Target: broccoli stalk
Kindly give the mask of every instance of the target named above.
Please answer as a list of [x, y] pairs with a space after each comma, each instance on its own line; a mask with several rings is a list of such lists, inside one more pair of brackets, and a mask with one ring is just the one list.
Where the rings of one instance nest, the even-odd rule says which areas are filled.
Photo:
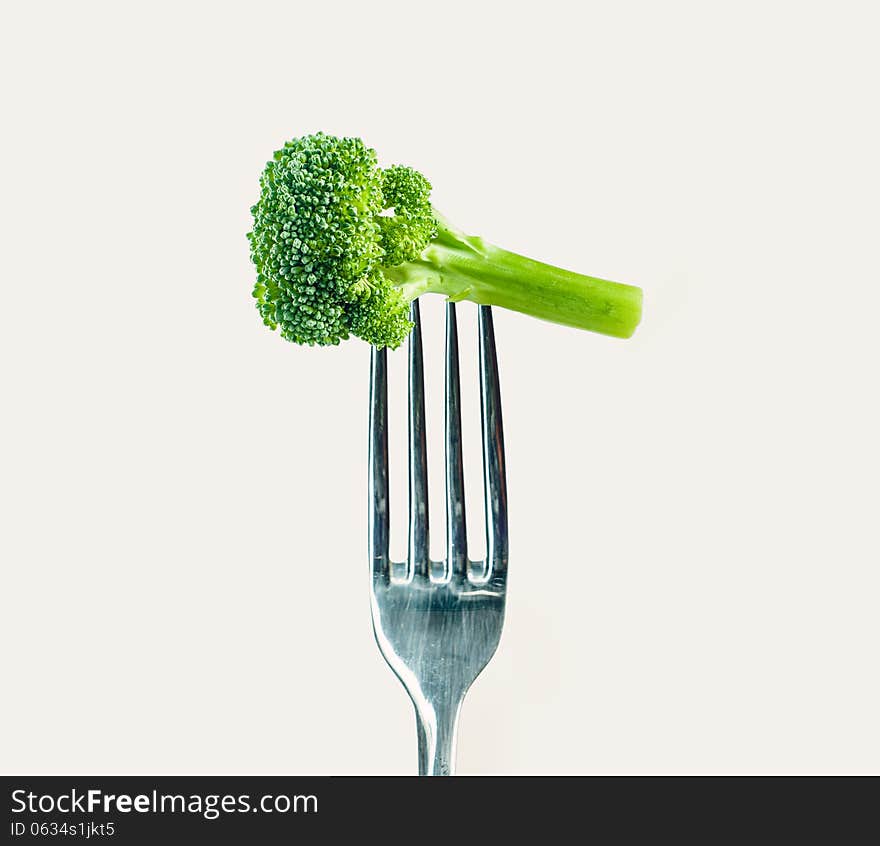
[[488, 243], [478, 237], [462, 233], [435, 211], [437, 234], [416, 260], [384, 269], [384, 273], [401, 292], [405, 300], [410, 301], [425, 293], [443, 294], [453, 301], [467, 300], [484, 305], [493, 305], [520, 312], [552, 322], [622, 338], [630, 338], [638, 324], [641, 314], [642, 293], [640, 288], [580, 274], [531, 259]]
[[338, 138], [320, 133], [288, 141], [267, 165], [261, 178], [261, 197], [253, 207], [254, 227], [248, 236], [258, 277], [253, 292], [264, 323], [294, 343], [331, 345], [355, 335], [378, 347], [397, 347], [412, 330], [408, 304], [424, 293], [440, 293], [452, 300], [499, 306], [558, 323], [623, 338], [631, 337], [641, 317], [641, 289], [574, 273], [505, 250], [456, 229], [430, 205], [430, 185], [423, 175], [403, 165], [379, 169], [375, 152], [356, 138]]

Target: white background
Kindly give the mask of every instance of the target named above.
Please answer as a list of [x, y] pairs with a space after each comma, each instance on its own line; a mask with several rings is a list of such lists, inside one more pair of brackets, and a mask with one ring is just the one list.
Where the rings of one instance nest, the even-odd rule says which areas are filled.
[[[7, 10], [2, 29], [2, 473], [0, 770], [10, 773], [408, 773], [416, 763], [411, 706], [372, 642], [367, 597], [365, 452], [368, 347], [356, 339], [336, 349], [295, 348], [262, 327], [249, 297], [253, 278], [245, 237], [262, 164], [286, 138], [319, 130], [363, 137], [386, 163], [413, 164], [433, 181], [435, 204], [462, 227], [534, 258], [644, 287], [646, 316], [634, 340], [622, 342], [496, 311], [509, 466], [511, 553], [508, 617], [500, 651], [465, 701], [458, 759], [462, 773], [877, 772], [880, 768], [878, 453], [878, 241], [877, 4], [866, 2], [288, 3], [33, 3]], [[431, 370], [432, 458], [438, 458], [437, 371]], [[441, 337], [442, 301], [426, 309], [429, 344]], [[394, 414], [404, 411], [397, 366]]]

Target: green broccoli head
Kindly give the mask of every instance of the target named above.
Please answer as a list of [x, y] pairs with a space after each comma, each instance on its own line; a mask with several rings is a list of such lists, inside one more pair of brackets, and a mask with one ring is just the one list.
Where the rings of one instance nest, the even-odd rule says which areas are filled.
[[378, 347], [398, 347], [413, 328], [409, 316], [410, 301], [424, 294], [439, 294], [454, 302], [468, 300], [478, 304], [503, 307], [557, 323], [624, 338], [631, 336], [641, 318], [641, 289], [568, 271], [500, 248], [459, 230], [433, 209], [430, 199], [431, 186], [421, 174], [406, 166], [378, 167], [376, 153], [358, 138], [338, 138], [320, 133], [288, 141], [269, 161], [260, 179], [260, 198], [252, 208], [254, 225], [248, 236], [257, 278], [253, 293], [264, 323], [293, 343], [332, 346], [354, 335]]
[[384, 275], [381, 269], [416, 259], [433, 237], [437, 226], [430, 202], [430, 185], [420, 173], [402, 166], [379, 169], [375, 152], [357, 138], [338, 138], [320, 133], [288, 141], [268, 162], [260, 180], [261, 196], [251, 210], [255, 224], [248, 236], [257, 278], [253, 293], [264, 323], [288, 340], [300, 344], [335, 345], [353, 334], [376, 346], [398, 347], [411, 330], [408, 299]]

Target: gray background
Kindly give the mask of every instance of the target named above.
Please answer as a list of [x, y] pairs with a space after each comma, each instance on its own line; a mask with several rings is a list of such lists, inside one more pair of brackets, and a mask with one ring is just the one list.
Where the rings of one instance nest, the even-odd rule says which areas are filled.
[[[372, 643], [367, 597], [365, 466], [368, 347], [356, 340], [336, 349], [298, 349], [263, 329], [249, 298], [253, 275], [244, 238], [262, 164], [287, 137], [314, 131], [361, 135], [387, 163], [413, 164], [432, 179], [436, 205], [464, 228], [535, 258], [644, 287], [645, 322], [627, 343], [496, 312], [509, 457], [511, 560], [509, 614], [501, 649], [465, 702], [459, 760], [463, 773], [862, 772], [880, 770], [878, 649], [878, 233], [877, 4], [848, 2], [452, 3], [40, 3], [7, 10], [1, 36], [4, 126], [2, 145], [2, 560], [0, 770], [10, 773], [411, 773], [416, 744], [410, 705]], [[438, 371], [429, 370], [432, 460], [439, 458]], [[430, 360], [437, 362], [442, 300], [425, 307]], [[393, 363], [395, 438], [403, 433], [400, 356]], [[467, 368], [468, 434], [474, 434], [473, 366]], [[405, 484], [399, 459], [392, 479], [398, 505]], [[462, 331], [471, 338], [474, 314], [466, 308]], [[479, 456], [469, 438], [468, 469]]]

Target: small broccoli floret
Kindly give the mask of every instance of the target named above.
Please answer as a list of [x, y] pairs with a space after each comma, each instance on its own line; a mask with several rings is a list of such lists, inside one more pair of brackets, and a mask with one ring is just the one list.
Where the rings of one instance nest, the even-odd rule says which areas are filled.
[[382, 187], [385, 209], [392, 211], [393, 215], [380, 217], [379, 222], [382, 232], [383, 266], [392, 266], [415, 260], [436, 233], [436, 221], [430, 201], [431, 186], [422, 174], [408, 167], [393, 166], [383, 171]]
[[403, 165], [379, 169], [375, 152], [357, 138], [339, 138], [318, 133], [289, 141], [276, 152], [261, 176], [259, 201], [252, 207], [254, 226], [248, 236], [257, 277], [253, 292], [264, 323], [294, 343], [334, 345], [353, 334], [378, 347], [397, 347], [410, 332], [409, 303], [423, 293], [441, 293], [453, 299], [506, 307], [548, 320], [621, 337], [630, 337], [640, 319], [642, 294], [638, 288], [576, 274], [520, 256], [458, 231], [434, 210], [430, 201], [431, 186], [421, 173]]
[[409, 316], [410, 302], [397, 287], [379, 271], [368, 282], [368, 291], [349, 312], [350, 328], [351, 333], [380, 348], [385, 347], [396, 348], [409, 334], [413, 326]]

